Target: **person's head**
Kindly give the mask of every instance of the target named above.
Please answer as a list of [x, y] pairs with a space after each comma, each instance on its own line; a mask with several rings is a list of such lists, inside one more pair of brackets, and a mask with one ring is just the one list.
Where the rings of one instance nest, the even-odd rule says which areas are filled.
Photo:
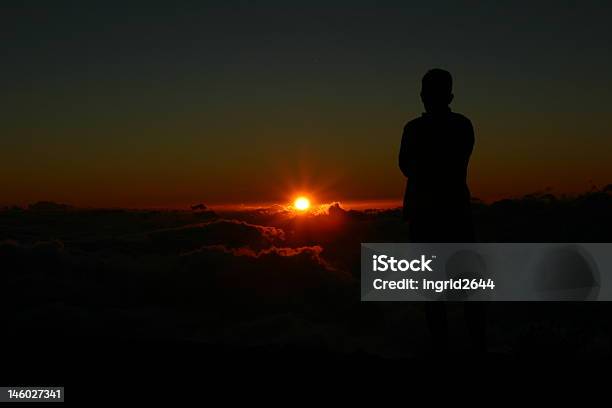
[[422, 78], [421, 99], [427, 112], [443, 110], [452, 102], [454, 96], [452, 92], [452, 76], [448, 71], [436, 68], [428, 71]]

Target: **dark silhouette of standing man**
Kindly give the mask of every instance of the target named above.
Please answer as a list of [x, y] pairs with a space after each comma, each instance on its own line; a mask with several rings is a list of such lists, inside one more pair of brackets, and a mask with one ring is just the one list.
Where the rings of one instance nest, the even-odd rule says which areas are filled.
[[[466, 182], [467, 170], [474, 143], [474, 131], [470, 120], [462, 115], [451, 111], [449, 105], [453, 99], [451, 73], [441, 69], [432, 69], [425, 74], [422, 80], [421, 98], [426, 111], [422, 116], [408, 122], [404, 128], [401, 144], [399, 159], [400, 169], [407, 178], [407, 182], [404, 200], [404, 217], [408, 222], [411, 242], [431, 243], [436, 242], [474, 242], [475, 238], [470, 209], [470, 193]], [[426, 314], [428, 325], [438, 349], [445, 350], [447, 346], [448, 329], [445, 304], [439, 301], [426, 303]], [[476, 350], [483, 351], [485, 347], [484, 332], [484, 306], [476, 302], [465, 302], [465, 313], [468, 329]]]

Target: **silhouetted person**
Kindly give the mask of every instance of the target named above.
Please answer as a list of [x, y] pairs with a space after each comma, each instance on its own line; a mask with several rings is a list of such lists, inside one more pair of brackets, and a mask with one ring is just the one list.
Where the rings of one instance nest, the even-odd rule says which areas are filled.
[[[453, 99], [451, 73], [440, 69], [432, 69], [425, 74], [422, 80], [421, 96], [426, 112], [419, 117], [407, 123], [403, 133], [399, 158], [400, 169], [407, 178], [407, 182], [404, 200], [404, 218], [409, 222], [410, 241], [423, 243], [434, 242], [471, 242], [475, 240], [470, 208], [470, 193], [466, 181], [467, 169], [474, 142], [474, 133], [471, 121], [461, 114], [451, 112], [449, 105]], [[438, 348], [446, 349], [448, 329], [445, 304], [438, 301], [426, 303], [426, 314], [429, 327]], [[475, 347], [482, 352], [485, 348], [484, 327], [484, 306], [476, 302], [465, 302], [465, 312], [468, 328]]]

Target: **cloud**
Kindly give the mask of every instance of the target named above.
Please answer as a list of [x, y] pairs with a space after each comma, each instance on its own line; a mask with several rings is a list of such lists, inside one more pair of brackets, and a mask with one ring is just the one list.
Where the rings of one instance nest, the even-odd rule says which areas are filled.
[[161, 250], [168, 250], [186, 252], [207, 245], [214, 245], [221, 244], [231, 248], [249, 246], [254, 249], [263, 249], [285, 240], [285, 233], [282, 229], [271, 226], [264, 226], [233, 219], [219, 219], [213, 221], [154, 231], [147, 235]]
[[32, 245], [24, 245], [14, 240], [5, 240], [0, 242], [0, 267], [6, 275], [19, 278], [24, 277], [23, 274], [32, 275], [43, 275], [46, 273], [57, 273], [64, 262], [66, 256], [63, 242], [58, 240], [44, 241], [37, 242]]
[[[292, 342], [299, 336], [310, 339], [314, 333], [340, 333], [331, 342], [342, 347], [352, 341], [372, 338], [371, 350], [378, 351], [386, 345], [391, 350], [405, 349], [404, 337], [395, 335], [399, 329], [421, 338], [427, 335], [422, 317], [411, 305], [384, 305], [359, 302], [360, 242], [408, 241], [409, 237], [399, 210], [347, 210], [333, 202], [322, 213], [310, 214], [252, 212], [234, 213], [231, 218], [210, 220], [211, 214], [188, 211], [11, 211], [0, 212], [3, 227], [0, 233], [0, 274], [6, 293], [2, 299], [11, 307], [9, 330], [16, 334], [31, 327], [46, 334], [52, 330], [77, 336], [88, 330], [92, 335], [149, 338], [156, 335], [193, 338], [242, 344], [246, 332], [254, 340]], [[612, 187], [572, 197], [535, 195], [490, 204], [479, 202], [473, 203], [475, 224], [482, 241], [511, 242], [609, 242], [612, 225]], [[593, 332], [606, 325], [609, 314], [602, 310], [589, 322]], [[565, 324], [568, 315], [560, 309], [557, 318]], [[514, 316], [516, 327], [525, 326], [524, 321]], [[510, 346], [512, 333], [506, 333]]]
[[320, 246], [308, 246], [295, 248], [289, 247], [272, 247], [257, 251], [249, 247], [231, 248], [224, 245], [209, 245], [194, 251], [183, 254], [183, 256], [188, 256], [203, 252], [204, 251], [218, 251], [235, 256], [241, 256], [259, 259], [272, 256], [285, 257], [306, 256], [311, 260], [320, 266], [330, 271], [334, 271], [337, 270], [320, 256], [324, 249]]
[[332, 267], [322, 256], [323, 248], [319, 246], [309, 246], [293, 248], [287, 247], [272, 247], [260, 250], [254, 250], [249, 247], [232, 248], [222, 245], [209, 245], [181, 255], [183, 272], [191, 276], [206, 276], [208, 284], [215, 289], [208, 293], [216, 297], [222, 293], [224, 299], [251, 299], [263, 296], [270, 301], [285, 300], [294, 300], [326, 291], [331, 287], [337, 287], [353, 282], [349, 275]]
[[69, 210], [74, 208], [71, 205], [53, 202], [51, 201], [40, 201], [35, 203], [29, 204], [27, 208], [31, 211], [64, 211]]

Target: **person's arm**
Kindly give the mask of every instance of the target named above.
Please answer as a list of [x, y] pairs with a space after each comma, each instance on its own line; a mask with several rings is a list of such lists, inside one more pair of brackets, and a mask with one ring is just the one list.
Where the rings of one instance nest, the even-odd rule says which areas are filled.
[[409, 125], [406, 125], [403, 132], [400, 149], [399, 160], [399, 166], [401, 170], [405, 177], [409, 178], [414, 175], [415, 154], [414, 143], [414, 135], [411, 130]]

